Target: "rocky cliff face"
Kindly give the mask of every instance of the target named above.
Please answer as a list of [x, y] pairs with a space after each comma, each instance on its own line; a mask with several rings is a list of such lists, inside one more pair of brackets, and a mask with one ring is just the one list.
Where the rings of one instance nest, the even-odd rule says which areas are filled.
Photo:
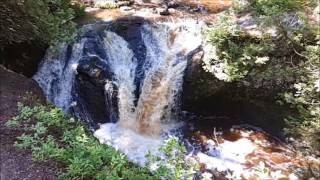
[[26, 42], [22, 43], [18, 43], [12, 44], [6, 46], [2, 49], [0, 49], [0, 62], [7, 68], [16, 72], [24, 75], [28, 77], [32, 76], [36, 73], [38, 65], [45, 53], [47, 46], [38, 44], [37, 42]]
[[[282, 91], [289, 86], [280, 86], [275, 84], [265, 85], [264, 86], [252, 83], [257, 79], [250, 81], [252, 85], [242, 82], [226, 82], [218, 79], [211, 73], [205, 71], [203, 67], [203, 51], [201, 51], [193, 57], [193, 58], [189, 63], [184, 79], [182, 98], [182, 110], [204, 117], [210, 117], [213, 119], [218, 116], [226, 116], [231, 117], [232, 120], [231, 124], [241, 124], [246, 123], [261, 127], [270, 132], [279, 136], [280, 138], [282, 129], [284, 126], [283, 118], [294, 112], [290, 112], [288, 107], [275, 104], [278, 93]], [[227, 124], [231, 122], [226, 122]]]

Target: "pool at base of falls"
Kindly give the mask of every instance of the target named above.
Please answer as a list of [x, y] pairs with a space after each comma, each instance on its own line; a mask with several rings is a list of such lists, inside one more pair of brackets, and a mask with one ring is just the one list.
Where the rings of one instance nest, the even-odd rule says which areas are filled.
[[111, 123], [100, 125], [100, 129], [95, 131], [94, 136], [99, 139], [100, 143], [106, 144], [111, 146], [127, 155], [129, 160], [140, 165], [145, 165], [147, 159], [145, 157], [148, 152], [151, 152], [155, 155], [159, 154], [159, 149], [164, 140], [161, 137], [157, 138], [153, 138], [144, 136], [137, 133], [130, 129], [123, 128], [117, 124]]

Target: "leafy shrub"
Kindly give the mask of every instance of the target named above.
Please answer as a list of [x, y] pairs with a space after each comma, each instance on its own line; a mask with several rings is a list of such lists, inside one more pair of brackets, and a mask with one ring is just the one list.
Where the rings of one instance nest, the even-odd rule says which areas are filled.
[[319, 34], [316, 38], [316, 42], [315, 45], [307, 45], [305, 51], [301, 53], [307, 59], [301, 67], [301, 71], [304, 71], [304, 76], [301, 77], [298, 82], [294, 85], [295, 89], [293, 92], [287, 92], [282, 94], [282, 97], [285, 102], [290, 104], [294, 108], [298, 110], [298, 116], [291, 116], [286, 119], [288, 126], [285, 130], [289, 135], [296, 137], [302, 140], [303, 144], [301, 145], [306, 148], [307, 152], [310, 148], [311, 151], [320, 153], [320, 91], [320, 63], [319, 59], [320, 55], [320, 38]]
[[56, 0], [42, 1], [44, 0], [39, 0], [35, 1], [26, 1], [24, 6], [26, 7], [28, 12], [31, 16], [35, 18], [35, 22], [38, 28], [38, 35], [40, 39], [49, 44], [55, 45], [55, 44], [63, 42], [71, 42], [74, 38], [76, 34], [76, 27], [74, 22], [72, 21], [75, 16], [74, 10], [71, 7], [70, 1]]
[[224, 69], [225, 73], [230, 77], [228, 81], [234, 81], [239, 80], [245, 77], [249, 73], [252, 68], [257, 67], [269, 61], [269, 55], [273, 48], [273, 44], [272, 44], [270, 39], [266, 38], [263, 39], [251, 36], [240, 31], [229, 31], [225, 29], [217, 29], [210, 32], [210, 37], [209, 42], [214, 44], [217, 49], [217, 57], [225, 63], [226, 65]]
[[71, 2], [71, 6], [69, 6], [73, 9], [74, 13], [74, 16], [75, 18], [84, 16], [85, 14], [85, 10], [86, 6], [83, 2], [76, 0], [77, 1], [73, 0]]
[[66, 116], [60, 109], [42, 106], [30, 107], [19, 104], [20, 114], [7, 122], [7, 126], [23, 128], [28, 132], [17, 137], [16, 147], [24, 149], [31, 149], [33, 157], [37, 160], [53, 159], [63, 164], [66, 168], [64, 173], [60, 175], [61, 179], [135, 179], [157, 179], [145, 168], [137, 167], [128, 161], [125, 155], [108, 146], [99, 143], [84, 126], [71, 117]]
[[194, 176], [199, 170], [198, 165], [191, 160], [186, 157], [186, 150], [185, 146], [179, 143], [178, 138], [174, 137], [170, 137], [160, 149], [164, 156], [155, 156], [150, 153], [147, 155], [148, 161], [148, 165], [151, 170], [153, 170], [155, 175], [160, 178], [171, 179], [178, 179], [176, 180], [184, 179], [193, 180]]
[[316, 0], [251, 0], [250, 3], [250, 9], [255, 12], [261, 15], [272, 16], [279, 15], [283, 15], [284, 12], [294, 11], [298, 11], [307, 7], [309, 7], [316, 4]]

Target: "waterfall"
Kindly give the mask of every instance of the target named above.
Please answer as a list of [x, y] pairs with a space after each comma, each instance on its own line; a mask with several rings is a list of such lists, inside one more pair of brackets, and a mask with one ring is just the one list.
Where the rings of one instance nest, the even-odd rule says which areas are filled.
[[[128, 47], [128, 43], [124, 39], [113, 32], [109, 32], [107, 31], [103, 40], [105, 48], [108, 50], [107, 54], [109, 61], [111, 70], [114, 74], [113, 81], [117, 85], [118, 89], [118, 96], [119, 118], [119, 122], [125, 122], [129, 125], [133, 125], [135, 117], [134, 116], [135, 109], [134, 102], [135, 97], [134, 95], [134, 91], [136, 87], [134, 81], [134, 77], [137, 64], [137, 60], [136, 60], [132, 51]], [[108, 91], [108, 88], [105, 90]]]
[[[61, 45], [57, 53], [56, 49], [49, 49], [45, 57], [40, 66], [41, 66], [36, 74], [33, 78], [37, 81], [39, 85], [48, 99], [57, 106], [67, 110], [72, 103], [72, 95], [71, 97], [72, 85], [74, 80], [79, 59], [79, 55], [80, 55], [84, 45], [85, 40], [87, 39], [83, 39], [71, 47], [67, 45]], [[72, 47], [72, 53], [69, 52]]]
[[[94, 133], [102, 142], [110, 144], [127, 154], [131, 160], [143, 164], [145, 152], [152, 150], [156, 151], [157, 144], [160, 145], [160, 136], [166, 126], [174, 123], [177, 119], [179, 107], [179, 96], [183, 82], [183, 77], [188, 61], [201, 45], [201, 24], [193, 20], [186, 20], [181, 22], [169, 23], [144, 23], [137, 28], [141, 39], [137, 40], [145, 47], [143, 58], [139, 57], [132, 47], [132, 42], [128, 41], [118, 33], [111, 30], [111, 25], [92, 24], [84, 27], [84, 35], [72, 45], [63, 45], [57, 53], [49, 50], [38, 71], [34, 78], [39, 84], [50, 101], [67, 112], [71, 112], [86, 122], [93, 123], [94, 119], [90, 109], [96, 107], [90, 107], [79, 92], [80, 85], [83, 80], [82, 76], [89, 77], [95, 84], [103, 84], [104, 98], [109, 114], [105, 122], [112, 122], [111, 118], [117, 117], [117, 123], [110, 123], [104, 124]], [[117, 103], [113, 103], [115, 95]]]

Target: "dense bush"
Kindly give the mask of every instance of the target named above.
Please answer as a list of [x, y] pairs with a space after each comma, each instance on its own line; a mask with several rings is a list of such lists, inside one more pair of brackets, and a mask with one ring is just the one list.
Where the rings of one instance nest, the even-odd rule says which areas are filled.
[[304, 71], [303, 76], [300, 77], [294, 87], [295, 88], [293, 92], [286, 92], [282, 94], [283, 100], [288, 103], [294, 108], [298, 111], [298, 116], [291, 116], [286, 119], [288, 126], [285, 130], [289, 135], [296, 137], [301, 140], [301, 144], [297, 144], [305, 150], [311, 150], [320, 154], [319, 149], [320, 151], [320, 58], [320, 35], [318, 35], [315, 40], [317, 42], [313, 45], [306, 45], [305, 48], [301, 55], [304, 56], [305, 60], [299, 68], [301, 68], [300, 71]]
[[23, 128], [27, 132], [17, 138], [16, 147], [23, 149], [31, 149], [33, 157], [37, 160], [53, 159], [63, 164], [66, 168], [64, 173], [60, 175], [60, 179], [99, 179], [103, 180], [120, 179], [158, 179], [150, 173], [147, 169], [138, 167], [128, 162], [128, 161], [125, 155], [108, 146], [99, 143], [84, 126], [71, 117], [66, 116], [61, 110], [53, 107], [37, 106], [33, 108], [19, 104], [20, 114], [16, 117], [7, 122], [7, 126]]
[[[223, 63], [222, 70], [227, 77], [222, 80], [228, 81], [235, 81], [249, 83], [253, 84], [260, 79], [268, 79], [292, 84], [282, 89], [281, 97], [278, 102], [282, 104], [288, 104], [298, 113], [292, 115], [286, 119], [287, 125], [285, 131], [287, 134], [297, 138], [296, 144], [304, 149], [319, 153], [320, 145], [320, 84], [319, 80], [320, 74], [320, 36], [318, 22], [311, 22], [308, 17], [310, 10], [315, 7], [316, 1], [300, 0], [252, 0], [247, 3], [237, 3], [237, 5], [242, 4], [243, 6], [235, 8], [221, 16], [221, 22], [215, 27], [209, 30], [208, 37], [208, 42], [212, 44], [215, 48], [215, 53], [210, 62], [206, 62], [204, 68], [210, 71], [215, 64], [219, 63]], [[256, 26], [256, 30], [259, 34], [252, 34], [238, 24], [236, 17], [248, 12]], [[267, 33], [271, 29], [274, 33]]]
[[83, 15], [84, 9], [85, 7], [75, 1], [69, 0], [4, 0], [0, 5], [0, 14], [1, 18], [0, 23], [0, 48], [2, 48], [9, 44], [33, 41], [38, 41], [45, 44], [54, 45], [60, 42], [68, 42], [72, 41], [76, 34], [76, 25], [72, 20], [77, 16]]
[[296, 11], [303, 10], [306, 8], [316, 4], [317, 0], [250, 0], [250, 3], [248, 7], [249, 8], [257, 13], [257, 14], [262, 15], [270, 16], [283, 15], [284, 12]]
[[269, 61], [269, 55], [274, 46], [269, 38], [264, 38], [264, 39], [251, 36], [243, 32], [239, 31], [234, 31], [222, 30], [218, 29], [220, 30], [211, 31], [210, 38], [210, 42], [216, 46], [217, 50], [217, 57], [225, 63], [224, 71], [229, 77], [227, 81], [234, 81], [239, 80], [247, 76], [253, 68], [257, 68]]

